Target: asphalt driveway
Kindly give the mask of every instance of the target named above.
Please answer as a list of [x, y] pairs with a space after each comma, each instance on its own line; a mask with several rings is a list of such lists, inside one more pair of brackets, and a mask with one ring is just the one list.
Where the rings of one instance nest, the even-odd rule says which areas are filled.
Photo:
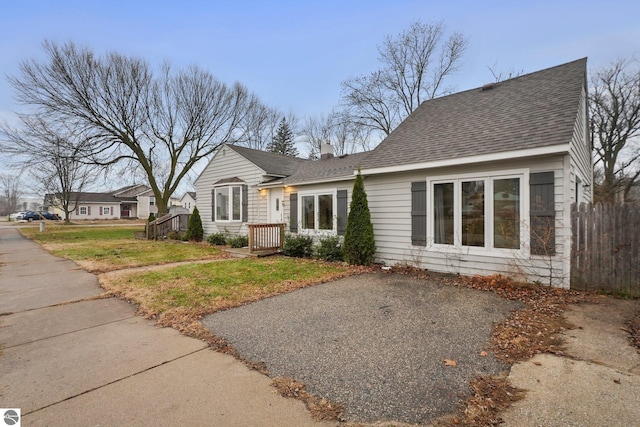
[[[394, 274], [378, 273], [351, 277], [297, 291], [208, 316], [202, 321], [213, 333], [228, 340], [246, 360], [265, 363], [272, 377], [285, 376], [304, 382], [312, 394], [346, 405], [346, 417], [349, 421], [372, 422], [385, 420], [422, 424], [456, 410], [458, 404], [470, 396], [469, 380], [478, 375], [497, 374], [508, 368], [492, 356], [491, 352], [485, 356], [493, 323], [505, 317], [521, 305], [486, 292], [442, 285], [437, 282]], [[455, 361], [457, 366], [447, 366], [444, 359]]]

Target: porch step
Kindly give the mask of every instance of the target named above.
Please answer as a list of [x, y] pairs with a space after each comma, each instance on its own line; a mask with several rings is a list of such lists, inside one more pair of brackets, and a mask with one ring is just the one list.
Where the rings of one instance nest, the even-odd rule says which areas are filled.
[[265, 250], [250, 252], [248, 247], [243, 248], [229, 248], [223, 249], [224, 252], [230, 254], [235, 257], [239, 258], [256, 257], [264, 257], [278, 254], [282, 252], [281, 250], [277, 249], [273, 249]]

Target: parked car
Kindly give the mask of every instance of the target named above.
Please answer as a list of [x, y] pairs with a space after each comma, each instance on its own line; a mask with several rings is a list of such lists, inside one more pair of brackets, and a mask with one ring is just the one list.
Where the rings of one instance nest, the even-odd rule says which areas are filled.
[[9, 215], [9, 220], [12, 221], [19, 221], [23, 219], [23, 215], [27, 212], [23, 211], [18, 211], [20, 212], [16, 212]]
[[57, 220], [61, 219], [55, 214], [53, 214], [46, 212], [42, 212], [26, 211], [21, 219], [29, 221], [46, 219], [51, 220]]

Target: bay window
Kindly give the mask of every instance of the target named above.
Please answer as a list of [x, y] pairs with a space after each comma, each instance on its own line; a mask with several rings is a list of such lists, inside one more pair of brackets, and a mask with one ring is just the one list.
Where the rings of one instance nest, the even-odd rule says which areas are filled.
[[241, 221], [242, 191], [242, 186], [226, 186], [224, 187], [218, 187], [214, 189], [214, 203], [215, 221]]

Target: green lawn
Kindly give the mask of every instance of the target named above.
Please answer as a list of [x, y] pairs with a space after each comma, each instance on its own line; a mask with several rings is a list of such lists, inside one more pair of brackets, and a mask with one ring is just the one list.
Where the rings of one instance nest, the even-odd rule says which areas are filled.
[[118, 294], [124, 295], [136, 301], [143, 312], [149, 315], [155, 315], [172, 311], [189, 312], [199, 315], [235, 306], [310, 285], [327, 281], [350, 274], [350, 268], [343, 264], [331, 263], [275, 256], [266, 258], [252, 258], [229, 260], [208, 263], [190, 264], [156, 270], [120, 275], [106, 275], [101, 280], [104, 288]]
[[[79, 226], [55, 226], [41, 232], [36, 228], [21, 228], [22, 233], [40, 244], [55, 255], [73, 260], [86, 270], [96, 273], [107, 273], [99, 276], [100, 283], [106, 290], [138, 304], [141, 312], [149, 316], [159, 316], [161, 323], [174, 325], [180, 329], [192, 328], [195, 319], [204, 314], [239, 305], [307, 286], [332, 280], [359, 272], [345, 264], [278, 256], [263, 258], [229, 259], [220, 249], [205, 243], [166, 241], [150, 241], [136, 238], [135, 234], [143, 231], [142, 227], [116, 226], [85, 227]], [[212, 262], [162, 266], [169, 263], [196, 261], [201, 260]], [[127, 269], [132, 267], [142, 267], [142, 271]]]
[[86, 227], [62, 226], [48, 229], [44, 232], [39, 232], [37, 228], [22, 228], [21, 232], [28, 237], [39, 243], [53, 254], [57, 256], [73, 260], [87, 270], [93, 272], [98, 273], [128, 268], [187, 261], [191, 261], [218, 258], [222, 256], [221, 250], [205, 243], [201, 244], [172, 241], [152, 241], [135, 238], [135, 233], [144, 231], [143, 227]]

